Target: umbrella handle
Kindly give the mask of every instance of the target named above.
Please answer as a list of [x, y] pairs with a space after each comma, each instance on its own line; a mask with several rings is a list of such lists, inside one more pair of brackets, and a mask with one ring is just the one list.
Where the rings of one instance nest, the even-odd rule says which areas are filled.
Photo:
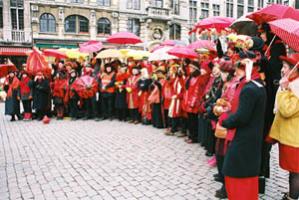
[[294, 65], [293, 69], [284, 77], [289, 78], [291, 74], [295, 71], [296, 71], [297, 67], [299, 64], [299, 62], [297, 62], [295, 66]]
[[274, 41], [277, 36], [275, 34], [274, 36], [270, 43], [265, 52], [265, 55], [267, 55], [267, 54], [270, 49], [270, 48], [272, 45]]

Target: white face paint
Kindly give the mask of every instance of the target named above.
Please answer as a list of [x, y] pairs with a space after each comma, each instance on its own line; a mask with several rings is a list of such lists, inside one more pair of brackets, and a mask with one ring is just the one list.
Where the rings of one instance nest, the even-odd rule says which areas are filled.
[[112, 70], [111, 67], [107, 67], [106, 70], [109, 74]]

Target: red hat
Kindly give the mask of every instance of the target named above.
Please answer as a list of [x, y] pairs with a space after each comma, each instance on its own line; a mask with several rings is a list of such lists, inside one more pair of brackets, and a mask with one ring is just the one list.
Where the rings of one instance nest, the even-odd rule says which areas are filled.
[[298, 69], [299, 67], [299, 63], [298, 65], [299, 59], [299, 53], [295, 53], [288, 56], [289, 57], [285, 56], [281, 56], [279, 57], [281, 60], [286, 62], [290, 64], [295, 66], [296, 64]]

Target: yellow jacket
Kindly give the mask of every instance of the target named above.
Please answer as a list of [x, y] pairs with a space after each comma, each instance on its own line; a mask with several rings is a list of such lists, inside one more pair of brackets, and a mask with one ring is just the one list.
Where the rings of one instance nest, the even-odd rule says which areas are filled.
[[282, 144], [284, 144], [293, 147], [299, 148], [299, 98], [296, 96], [290, 91], [281, 91], [279, 92], [278, 92], [276, 97], [277, 105], [277, 111], [270, 133], [270, 137], [278, 141]]

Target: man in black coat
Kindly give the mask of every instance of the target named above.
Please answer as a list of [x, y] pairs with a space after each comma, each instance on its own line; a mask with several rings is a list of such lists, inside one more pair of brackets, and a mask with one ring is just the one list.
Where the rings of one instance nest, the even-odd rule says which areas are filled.
[[223, 173], [225, 176], [226, 187], [229, 199], [234, 199], [251, 200], [258, 199], [258, 177], [260, 172], [261, 156], [263, 138], [264, 118], [264, 114], [266, 106], [266, 91], [262, 81], [259, 77], [258, 70], [254, 68], [251, 76], [251, 80], [245, 80], [245, 68], [248, 67], [247, 62], [246, 66], [240, 67], [236, 70], [238, 75], [243, 78], [239, 86], [243, 87], [240, 93], [238, 106], [234, 114], [230, 115], [229, 118], [223, 121], [222, 126], [229, 129], [236, 129], [235, 135], [229, 147], [228, 148], [223, 167]]
[[34, 80], [33, 87], [33, 108], [36, 109], [36, 112], [38, 120], [42, 120], [45, 115], [46, 115], [49, 108], [50, 96], [50, 85], [49, 80], [44, 77], [42, 73], [38, 73], [35, 78]]

